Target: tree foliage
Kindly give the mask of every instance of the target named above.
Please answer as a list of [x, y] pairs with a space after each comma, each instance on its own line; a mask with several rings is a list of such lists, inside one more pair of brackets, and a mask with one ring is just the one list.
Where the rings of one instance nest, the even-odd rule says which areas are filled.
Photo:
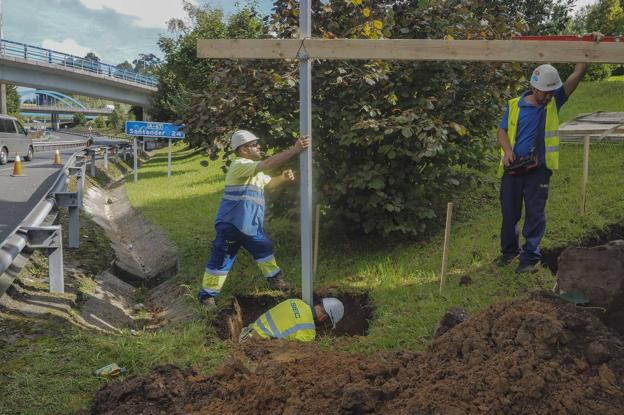
[[85, 125], [87, 120], [85, 115], [82, 113], [75, 113], [73, 116], [73, 121], [76, 126]]
[[[490, 131], [497, 123], [507, 99], [516, 92], [514, 82], [521, 70], [521, 65], [474, 63], [382, 61], [337, 61], [315, 61], [313, 73], [313, 123], [315, 166], [315, 185], [318, 198], [335, 209], [329, 209], [353, 227], [367, 232], [417, 234], [425, 231], [446, 199], [446, 194], [461, 185], [460, 167], [481, 168], [492, 153]], [[187, 139], [194, 145], [207, 147], [215, 160], [234, 129], [250, 129], [261, 137], [266, 148], [278, 151], [291, 145], [299, 130], [298, 68], [296, 61], [201, 60], [195, 57], [197, 38], [244, 37], [268, 37], [291, 38], [297, 36], [299, 12], [295, 1], [280, 0], [275, 2], [273, 15], [261, 25], [252, 8], [223, 24], [218, 12], [192, 8], [192, 24], [173, 22], [180, 34], [175, 38], [164, 38], [159, 41], [167, 59], [160, 72], [163, 96], [156, 100], [162, 114], [179, 116], [188, 126]], [[475, 0], [452, 0], [435, 2], [432, 6], [422, 8], [414, 1], [333, 0], [328, 2], [313, 1], [313, 36], [325, 38], [418, 38], [493, 39], [508, 38], [524, 25], [503, 7], [485, 7], [486, 2]]]
[[133, 60], [131, 64], [134, 64], [134, 71], [140, 74], [150, 76], [155, 74], [157, 70], [161, 63], [160, 59], [152, 53], [144, 54], [140, 53], [137, 59]]
[[589, 7], [587, 13], [585, 20], [585, 27], [589, 30], [598, 30], [607, 35], [620, 35], [624, 34], [624, 3], [620, 0], [599, 0], [596, 4]]
[[6, 90], [7, 110], [8, 114], [18, 117], [20, 113], [20, 97], [17, 91], [17, 87], [12, 84], [6, 84]]

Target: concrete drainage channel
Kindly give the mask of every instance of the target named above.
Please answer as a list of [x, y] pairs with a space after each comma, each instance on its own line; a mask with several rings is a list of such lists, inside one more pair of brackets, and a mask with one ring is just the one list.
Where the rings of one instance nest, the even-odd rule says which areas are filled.
[[[257, 296], [241, 296], [232, 298], [220, 311], [214, 322], [220, 339], [237, 341], [241, 329], [254, 321], [262, 314], [287, 298], [279, 296], [259, 295]], [[325, 335], [334, 337], [366, 335], [368, 331], [369, 323], [373, 316], [373, 310], [369, 303], [367, 293], [329, 292], [315, 293], [314, 298], [315, 303], [324, 297], [335, 297], [340, 299], [345, 307], [345, 317], [338, 324], [334, 330], [329, 323], [317, 328], [317, 335], [323, 336]]]
[[[115, 257], [109, 270], [96, 277], [96, 290], [81, 307], [81, 314], [89, 323], [101, 329], [114, 331], [135, 326], [133, 315], [146, 307], [153, 311], [148, 324], [153, 328], [172, 322], [191, 319], [195, 313], [185, 297], [186, 292], [184, 288], [173, 284], [169, 281], [178, 271], [178, 249], [158, 227], [150, 222], [141, 214], [133, 209], [128, 199], [122, 181], [107, 189], [103, 189], [91, 183], [84, 195], [84, 208], [94, 222], [102, 228], [111, 242]], [[144, 303], [137, 303], [135, 293], [138, 286], [145, 289]]]

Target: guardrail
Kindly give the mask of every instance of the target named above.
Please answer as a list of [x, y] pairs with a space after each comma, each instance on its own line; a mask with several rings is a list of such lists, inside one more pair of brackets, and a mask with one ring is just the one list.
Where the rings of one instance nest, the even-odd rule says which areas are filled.
[[94, 60], [90, 60], [72, 55], [54, 51], [47, 49], [8, 40], [0, 40], [0, 54], [8, 56], [17, 57], [22, 59], [59, 65], [66, 67], [103, 75], [151, 87], [157, 87], [158, 82], [155, 78], [143, 75]]
[[[82, 206], [82, 200], [86, 162], [86, 157], [75, 152], [58, 174], [50, 190], [22, 222], [4, 241], [0, 242], [0, 296], [4, 293], [16, 277], [16, 273], [8, 272], [16, 257], [26, 248], [33, 249], [43, 249], [48, 254], [49, 270], [50, 292], [64, 293], [64, 279], [62, 245], [62, 233], [60, 225], [42, 226], [43, 221], [48, 217], [55, 207], [65, 207], [69, 209], [69, 247], [78, 249], [80, 242], [79, 233], [80, 229], [79, 210]], [[68, 185], [72, 177], [76, 177], [76, 190], [72, 192], [68, 191]]]
[[84, 147], [88, 144], [88, 140], [83, 141], [33, 141], [33, 147], [35, 152], [40, 151], [46, 151], [58, 149], [66, 149], [78, 147]]

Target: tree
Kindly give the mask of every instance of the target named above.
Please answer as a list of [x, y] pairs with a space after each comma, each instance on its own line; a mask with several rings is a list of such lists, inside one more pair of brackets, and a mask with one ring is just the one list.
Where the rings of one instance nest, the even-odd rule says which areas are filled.
[[20, 113], [20, 104], [21, 102], [20, 97], [17, 91], [17, 86], [10, 84], [6, 84], [7, 113], [16, 117], [18, 117]]
[[[471, 175], [461, 175], [462, 170], [482, 169], [487, 159], [495, 157], [489, 132], [497, 123], [508, 98], [516, 92], [520, 66], [503, 63], [369, 61], [318, 61], [313, 72], [313, 116], [315, 140], [315, 181], [318, 199], [329, 205], [336, 218], [350, 228], [381, 234], [418, 234], [426, 232], [447, 200], [445, 195], [471, 180]], [[274, 14], [261, 24], [252, 8], [224, 23], [211, 20], [217, 15], [214, 11], [193, 9], [192, 25], [178, 25], [178, 37], [160, 40], [166, 58], [159, 76], [164, 91], [177, 93], [186, 99], [175, 102], [163, 95], [155, 101], [162, 114], [180, 115], [188, 128], [187, 142], [208, 148], [214, 160], [222, 152], [233, 129], [244, 128], [257, 132], [268, 151], [278, 151], [291, 145], [299, 130], [297, 61], [200, 60], [196, 58], [195, 39], [232, 36], [293, 38], [298, 35], [299, 13], [295, 1], [279, 0], [274, 3]], [[507, 38], [516, 33], [516, 23], [503, 7], [479, 9], [481, 0], [450, 0], [434, 2], [430, 7], [419, 7], [416, 2], [331, 0], [313, 2], [314, 18], [313, 36], [325, 38], [473, 38], [492, 39]]]
[[132, 72], [134, 71], [134, 68], [132, 64], [126, 60], [126, 61], [123, 62], [117, 65], [116, 64], [116, 68]]
[[596, 4], [589, 7], [587, 11], [585, 22], [585, 27], [586, 31], [593, 31], [597, 30], [607, 35], [620, 35], [624, 33], [624, 2], [617, 0], [599, 0]]
[[101, 61], [99, 57], [93, 52], [89, 51], [85, 56], [84, 59], [88, 61], [94, 61], [99, 63]]
[[151, 53], [147, 54], [139, 54], [139, 57], [132, 62], [134, 65], [134, 71], [143, 75], [154, 75], [156, 72], [161, 62], [160, 58]]
[[106, 127], [106, 121], [103, 116], [100, 115], [96, 117], [94, 121], [95, 127], [99, 129], [102, 129]]
[[536, 35], [559, 34], [565, 31], [572, 19], [571, 12], [577, 0], [486, 0], [483, 2], [474, 2], [476, 8], [482, 12], [488, 11], [492, 14], [501, 16], [506, 15], [507, 24], [511, 26], [515, 25], [518, 31], [525, 35]]
[[83, 113], [75, 113], [73, 116], [73, 121], [76, 126], [83, 125], [87, 122], [86, 117]]

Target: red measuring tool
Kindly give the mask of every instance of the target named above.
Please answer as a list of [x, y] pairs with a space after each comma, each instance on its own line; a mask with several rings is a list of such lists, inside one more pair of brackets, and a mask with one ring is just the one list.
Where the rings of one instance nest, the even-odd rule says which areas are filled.
[[[516, 36], [512, 36], [512, 40], [529, 40], [552, 41], [594, 41], [594, 40], [591, 34], [586, 35], [558, 35], [536, 36], [530, 36], [524, 35]], [[616, 36], [605, 36], [600, 42], [619, 42], [623, 40], [622, 37]]]

